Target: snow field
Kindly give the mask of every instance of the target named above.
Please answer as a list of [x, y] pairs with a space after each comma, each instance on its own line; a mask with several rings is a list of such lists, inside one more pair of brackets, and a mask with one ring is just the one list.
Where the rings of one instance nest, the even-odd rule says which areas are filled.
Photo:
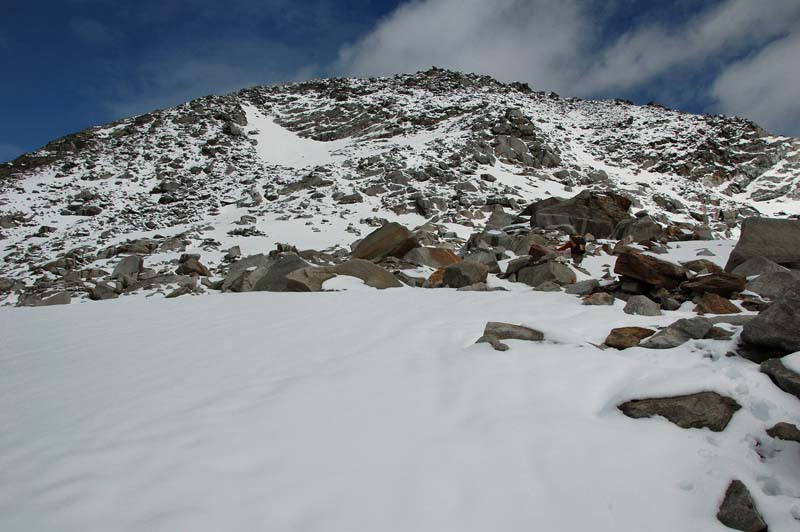
[[[773, 530], [791, 530], [795, 523], [788, 510], [800, 494], [797, 445], [771, 441], [763, 431], [778, 421], [799, 422], [797, 400], [777, 389], [752, 363], [724, 356], [728, 342], [695, 341], [670, 351], [596, 349], [613, 326], [665, 325], [689, 312], [653, 318], [623, 315], [619, 301], [612, 307], [584, 307], [578, 298], [559, 293], [469, 293], [446, 290], [392, 289], [309, 294], [249, 293], [163, 300], [128, 298], [91, 305], [29, 309], [0, 309], [0, 365], [0, 486], [0, 530], [78, 531], [399, 530], [724, 531], [713, 516], [731, 477], [744, 480]], [[631, 398], [712, 390], [734, 397], [743, 406], [723, 433], [681, 429], [662, 419], [635, 420], [624, 417], [615, 406]], [[543, 330], [548, 342], [508, 341], [512, 350], [499, 354], [485, 344], [473, 345], [489, 320], [524, 324]], [[763, 461], [755, 451], [758, 439], [773, 456]], [[353, 288], [345, 278], [328, 288]]]

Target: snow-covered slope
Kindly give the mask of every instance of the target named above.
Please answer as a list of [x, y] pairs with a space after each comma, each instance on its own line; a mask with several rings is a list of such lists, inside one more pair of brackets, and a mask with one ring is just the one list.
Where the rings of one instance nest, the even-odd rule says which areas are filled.
[[463, 238], [484, 222], [494, 204], [516, 213], [537, 198], [570, 196], [586, 188], [621, 191], [663, 223], [708, 223], [717, 234], [735, 235], [740, 218], [755, 213], [798, 215], [799, 140], [770, 136], [750, 122], [733, 118], [691, 115], [654, 105], [636, 106], [624, 101], [585, 101], [536, 92], [521, 84], [504, 85], [489, 78], [434, 69], [417, 74], [375, 79], [338, 79], [247, 89], [225, 96], [209, 96], [171, 109], [156, 111], [59, 139], [0, 168], [0, 275], [30, 284], [48, 281], [46, 264], [66, 254], [87, 267], [104, 268], [102, 250], [136, 238], [173, 237], [188, 243], [180, 248], [202, 253], [212, 269], [231, 245], [264, 252], [279, 242], [334, 252], [369, 232], [377, 219], [399, 220], [412, 227], [428, 221]]
[[[724, 355], [735, 341], [697, 340], [671, 350], [598, 350], [611, 324], [654, 326], [692, 315], [689, 304], [665, 317], [623, 315], [620, 302], [610, 307], [585, 307], [573, 295], [527, 291], [476, 293], [399, 288], [386, 290], [307, 294], [253, 293], [153, 301], [131, 297], [99, 304], [30, 309], [0, 309], [0, 398], [0, 529], [10, 531], [301, 531], [504, 531], [623, 532], [726, 531], [714, 516], [729, 480], [737, 477], [750, 487], [757, 505], [774, 532], [795, 530], [800, 515], [797, 444], [769, 439], [763, 431], [779, 421], [798, 422], [797, 400], [777, 389], [754, 363]], [[743, 405], [724, 432], [680, 428], [662, 418], [629, 419], [616, 408], [624, 400], [713, 389]], [[475, 342], [489, 319], [526, 324], [545, 332], [546, 343], [509, 341], [513, 349], [502, 354]], [[726, 252], [713, 259], [724, 263]]]

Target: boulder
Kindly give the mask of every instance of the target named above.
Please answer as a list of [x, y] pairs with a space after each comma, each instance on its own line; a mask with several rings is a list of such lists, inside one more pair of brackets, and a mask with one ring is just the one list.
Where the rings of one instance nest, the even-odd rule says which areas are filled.
[[342, 275], [360, 278], [366, 285], [374, 288], [381, 289], [403, 286], [401, 282], [393, 275], [370, 261], [359, 259], [352, 259], [344, 263], [335, 266], [315, 267], [308, 267], [292, 271], [286, 276], [287, 290], [295, 292], [317, 292], [322, 290], [322, 283], [338, 275]]
[[377, 261], [388, 256], [402, 257], [418, 245], [415, 235], [405, 227], [395, 222], [391, 222], [385, 224], [368, 235], [355, 246], [352, 255], [352, 259], [361, 259]]
[[758, 510], [747, 487], [740, 480], [733, 480], [728, 487], [716, 517], [721, 523], [730, 528], [746, 532], [767, 532], [768, 527]]
[[753, 217], [745, 219], [742, 223], [740, 237], [736, 246], [732, 252], [724, 270], [731, 272], [750, 258], [761, 257], [790, 268], [800, 264], [800, 220], [777, 219]]
[[616, 240], [630, 239], [631, 242], [653, 241], [658, 240], [661, 236], [663, 232], [663, 227], [649, 216], [645, 216], [641, 218], [625, 219], [619, 222], [615, 228], [612, 238]]
[[540, 341], [544, 339], [544, 333], [525, 326], [499, 322], [488, 322], [485, 327], [483, 334], [485, 336], [491, 336], [501, 340], [507, 340], [509, 339], [531, 341]]
[[667, 349], [679, 346], [692, 339], [703, 339], [714, 324], [706, 318], [699, 317], [688, 319], [680, 319], [661, 330], [651, 337], [640, 343], [640, 346], [652, 349]]
[[101, 281], [96, 283], [96, 285], [89, 290], [89, 298], [94, 301], [108, 300], [117, 298], [119, 295], [115, 288], [107, 283]]
[[536, 242], [534, 242], [528, 247], [527, 253], [534, 262], [542, 260], [549, 258], [555, 258], [556, 254], [554, 250]]
[[183, 254], [179, 260], [179, 265], [176, 271], [177, 274], [182, 275], [196, 275], [206, 277], [211, 277], [211, 273], [207, 267], [199, 261], [200, 256], [195, 254]]
[[731, 273], [745, 277], [749, 277], [757, 275], [761, 275], [780, 272], [789, 272], [789, 269], [774, 262], [762, 256], [755, 256], [746, 260], [734, 268]]
[[717, 432], [724, 430], [735, 412], [741, 408], [739, 404], [731, 398], [709, 391], [692, 394], [670, 397], [631, 400], [622, 404], [618, 408], [627, 416], [633, 418], [646, 418], [656, 416], [663, 417], [682, 428], [708, 428], [712, 431]]
[[639, 253], [623, 252], [618, 257], [615, 265], [614, 272], [627, 278], [649, 284], [657, 288], [665, 288], [670, 289], [677, 288], [682, 282], [686, 281], [686, 271], [683, 267], [676, 264]]
[[560, 262], [552, 261], [544, 263], [528, 266], [517, 271], [517, 281], [528, 285], [534, 287], [538, 286], [543, 283], [550, 281], [563, 286], [575, 283], [577, 279], [575, 274], [569, 266]]
[[488, 343], [497, 351], [506, 351], [510, 348], [508, 345], [502, 342], [497, 338], [493, 336], [488, 336], [484, 335], [479, 338], [475, 343], [477, 344], [482, 343]]
[[641, 327], [624, 327], [612, 329], [604, 342], [607, 346], [622, 350], [629, 348], [638, 346], [641, 340], [655, 334], [654, 330]]
[[697, 259], [690, 261], [682, 262], [681, 265], [692, 272], [705, 274], [712, 273], [717, 273], [723, 271], [722, 267], [707, 259]]
[[634, 295], [629, 298], [623, 310], [626, 314], [648, 316], [660, 316], [662, 313], [660, 304], [643, 295]]
[[745, 344], [751, 347], [786, 354], [800, 351], [800, 280], [793, 284], [771, 305], [756, 317], [745, 324], [741, 337]]
[[591, 295], [584, 297], [582, 304], [590, 306], [609, 306], [613, 305], [615, 301], [615, 297], [611, 294], [604, 292], [598, 292]]
[[284, 292], [289, 291], [287, 278], [288, 274], [297, 270], [310, 267], [310, 264], [303, 260], [296, 253], [283, 253], [266, 266], [262, 266], [258, 275], [253, 280], [252, 291]]
[[720, 272], [699, 276], [681, 284], [681, 288], [686, 291], [696, 294], [713, 293], [728, 298], [735, 292], [738, 293], [744, 291], [746, 282], [744, 278], [740, 276], [725, 272]]
[[420, 265], [428, 266], [436, 269], [460, 262], [461, 260], [451, 249], [434, 247], [417, 247], [408, 252], [403, 258], [403, 260]]
[[485, 266], [490, 270], [488, 272], [498, 274], [502, 272], [497, 261], [494, 251], [478, 249], [469, 253], [463, 257], [463, 262], [468, 262], [477, 263]]
[[112, 273], [112, 277], [116, 279], [121, 279], [125, 276], [133, 276], [134, 278], [143, 271], [144, 263], [143, 258], [138, 255], [130, 255], [123, 258], [116, 266]]
[[62, 291], [45, 298], [43, 298], [37, 295], [30, 295], [21, 298], [19, 304], [21, 306], [39, 307], [46, 306], [63, 305], [71, 303], [71, 297], [68, 292]]
[[527, 207], [522, 214], [531, 217], [531, 226], [545, 228], [549, 226], [570, 225], [580, 234], [591, 232], [596, 238], [607, 238], [611, 237], [619, 223], [624, 220], [631, 218], [628, 212], [631, 204], [628, 198], [612, 192], [602, 193], [587, 190], [582, 192], [570, 199], [548, 198], [535, 203]]
[[766, 431], [769, 436], [776, 439], [780, 439], [786, 441], [792, 441], [800, 443], [800, 430], [796, 425], [784, 422], [780, 422], [775, 425]]
[[562, 291], [562, 287], [554, 282], [550, 281], [545, 282], [540, 284], [535, 287], [533, 291], [544, 292], [558, 292]]
[[791, 394], [800, 399], [800, 375], [787, 367], [778, 359], [770, 359], [761, 363], [760, 368], [761, 372], [769, 376], [772, 381], [782, 390], [787, 393]]
[[693, 311], [700, 314], [733, 314], [740, 313], [741, 309], [734, 304], [729, 300], [721, 296], [714, 293], [709, 292], [704, 294], [696, 301], [697, 304]]
[[565, 292], [568, 294], [582, 296], [590, 295], [595, 290], [599, 287], [599, 282], [595, 278], [586, 280], [574, 283], [565, 287]]
[[791, 285], [800, 280], [800, 277], [790, 270], [782, 271], [761, 274], [755, 279], [747, 283], [746, 288], [747, 290], [757, 294], [763, 298], [775, 300], [788, 290]]
[[443, 274], [442, 281], [445, 286], [453, 288], [459, 288], [486, 281], [489, 271], [488, 267], [477, 262], [470, 262], [464, 261], [464, 262], [453, 264], [445, 268]]

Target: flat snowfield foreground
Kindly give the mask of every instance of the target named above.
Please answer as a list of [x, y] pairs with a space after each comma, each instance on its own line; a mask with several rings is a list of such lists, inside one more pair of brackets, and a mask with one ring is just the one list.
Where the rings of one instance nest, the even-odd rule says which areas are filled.
[[[267, 531], [416, 532], [515, 531], [634, 532], [725, 531], [714, 516], [730, 480], [738, 477], [748, 486], [771, 531], [797, 530], [800, 459], [796, 444], [774, 442], [764, 431], [778, 421], [798, 422], [798, 400], [776, 388], [750, 361], [724, 356], [730, 341], [698, 340], [670, 350], [598, 349], [612, 326], [663, 325], [690, 314], [690, 305], [667, 316], [651, 318], [622, 314], [619, 300], [611, 307], [583, 307], [578, 298], [561, 293], [389, 289], [308, 294], [252, 293], [160, 300], [132, 297], [103, 303], [29, 309], [0, 309], [0, 530], [7, 532], [77, 531]], [[716, 390], [743, 405], [723, 432], [681, 428], [661, 418], [628, 419], [616, 407], [627, 399]], [[547, 342], [506, 341], [512, 349], [497, 353], [487, 344], [474, 344], [488, 320], [525, 324], [545, 332]]]

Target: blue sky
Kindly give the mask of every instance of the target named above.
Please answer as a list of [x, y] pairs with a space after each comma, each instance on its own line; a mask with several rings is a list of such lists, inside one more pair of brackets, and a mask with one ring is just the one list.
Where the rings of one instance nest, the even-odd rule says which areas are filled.
[[652, 100], [689, 111], [734, 114], [754, 119], [774, 133], [800, 134], [800, 3], [796, 0], [683, 0], [663, 1], [617, 0], [380, 0], [226, 0], [140, 0], [134, 3], [105, 0], [9, 1], [0, 20], [0, 67], [5, 74], [0, 85], [0, 161], [7, 160], [70, 132], [213, 93], [224, 93], [248, 86], [334, 75], [379, 75], [420, 70], [433, 65], [490, 74], [504, 81], [522, 80], [541, 90], [554, 90], [565, 96], [628, 98], [642, 104]]

